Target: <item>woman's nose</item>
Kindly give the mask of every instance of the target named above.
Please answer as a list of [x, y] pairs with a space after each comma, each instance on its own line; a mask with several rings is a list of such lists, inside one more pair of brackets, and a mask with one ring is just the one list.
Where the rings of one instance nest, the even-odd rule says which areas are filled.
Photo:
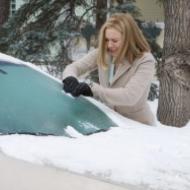
[[109, 40], [107, 46], [108, 44], [108, 48], [109, 48], [113, 47], [113, 43], [110, 41]]

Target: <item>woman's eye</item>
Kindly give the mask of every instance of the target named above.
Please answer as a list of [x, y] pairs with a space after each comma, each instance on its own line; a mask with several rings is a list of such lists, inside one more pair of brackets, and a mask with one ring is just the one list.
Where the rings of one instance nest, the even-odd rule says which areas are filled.
[[117, 43], [117, 40], [112, 40], [113, 43]]

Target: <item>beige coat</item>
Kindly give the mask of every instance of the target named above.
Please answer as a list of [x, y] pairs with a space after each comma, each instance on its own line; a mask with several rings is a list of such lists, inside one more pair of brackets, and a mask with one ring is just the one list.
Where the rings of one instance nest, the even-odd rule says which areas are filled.
[[141, 58], [137, 59], [131, 65], [126, 59], [125, 62], [119, 65], [114, 76], [110, 85], [108, 85], [108, 69], [104, 69], [96, 63], [97, 57], [97, 50], [93, 50], [88, 54], [81, 59], [67, 66], [63, 73], [63, 78], [69, 76], [73, 76], [78, 77], [83, 74], [87, 72], [98, 68], [99, 80], [100, 84], [93, 83], [92, 90], [94, 97], [105, 103], [107, 105], [124, 116], [143, 123], [145, 124], [152, 125], [154, 124], [154, 117], [148, 105], [147, 100], [151, 82], [153, 78], [155, 65], [155, 60], [151, 53], [145, 53]]

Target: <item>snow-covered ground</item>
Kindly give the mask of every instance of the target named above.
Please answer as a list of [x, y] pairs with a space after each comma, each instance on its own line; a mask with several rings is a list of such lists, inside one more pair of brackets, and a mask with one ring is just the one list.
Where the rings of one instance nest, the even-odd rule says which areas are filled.
[[[42, 165], [48, 165], [64, 169], [81, 174], [92, 176], [115, 183], [126, 184], [138, 187], [143, 187], [147, 190], [151, 189], [158, 190], [189, 190], [190, 188], [190, 129], [190, 122], [185, 127], [181, 128], [170, 127], [161, 125], [157, 120], [156, 125], [152, 127], [121, 117], [99, 103], [98, 105], [107, 112], [110, 117], [120, 126], [118, 127], [112, 127], [109, 131], [95, 134], [88, 136], [84, 136], [76, 132], [72, 128], [68, 127], [68, 131], [74, 138], [47, 136], [42, 137], [29, 135], [14, 135], [0, 136], [0, 150], [10, 156], [23, 160]], [[157, 101], [149, 102], [153, 111], [156, 116]]]

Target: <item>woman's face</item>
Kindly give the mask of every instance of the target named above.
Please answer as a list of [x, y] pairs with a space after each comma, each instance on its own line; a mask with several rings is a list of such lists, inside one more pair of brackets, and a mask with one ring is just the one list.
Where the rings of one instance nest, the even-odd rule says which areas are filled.
[[122, 36], [120, 32], [113, 28], [107, 28], [105, 31], [105, 37], [107, 49], [108, 52], [111, 56], [116, 57], [118, 52], [120, 49], [122, 45]]

